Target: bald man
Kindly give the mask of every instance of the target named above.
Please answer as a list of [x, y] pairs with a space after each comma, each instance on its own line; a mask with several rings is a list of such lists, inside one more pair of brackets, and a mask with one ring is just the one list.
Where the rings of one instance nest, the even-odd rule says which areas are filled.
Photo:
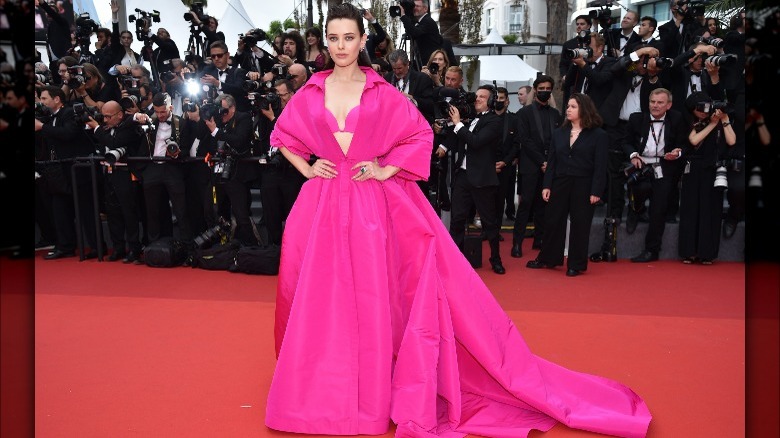
[[137, 193], [140, 188], [137, 182], [133, 182], [127, 167], [126, 157], [130, 154], [131, 150], [143, 142], [143, 135], [132, 114], [125, 113], [118, 102], [113, 100], [105, 103], [101, 109], [103, 120], [100, 125], [92, 118], [87, 124], [94, 130], [99, 150], [105, 153], [105, 162], [110, 166], [111, 172], [106, 175], [105, 183], [106, 211], [109, 232], [114, 251], [107, 257], [109, 261], [122, 260], [126, 263], [135, 262], [140, 257], [141, 246], [139, 222], [141, 218], [139, 209], [136, 203]]
[[291, 82], [293, 83], [294, 91], [297, 91], [304, 85], [308, 78], [307, 72], [305, 66], [301, 64], [295, 63], [290, 66], [288, 70]]

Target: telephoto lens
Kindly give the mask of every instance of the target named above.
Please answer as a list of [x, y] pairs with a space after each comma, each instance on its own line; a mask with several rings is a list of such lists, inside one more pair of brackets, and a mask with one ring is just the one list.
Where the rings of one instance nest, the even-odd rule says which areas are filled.
[[714, 184], [714, 188], [725, 189], [728, 187], [727, 176], [727, 169], [724, 165], [719, 165], [716, 169]]

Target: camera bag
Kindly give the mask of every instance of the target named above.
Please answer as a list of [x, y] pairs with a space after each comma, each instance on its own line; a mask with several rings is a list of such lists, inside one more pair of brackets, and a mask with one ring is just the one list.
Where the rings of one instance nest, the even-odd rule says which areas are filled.
[[146, 246], [143, 252], [144, 260], [147, 266], [154, 267], [162, 267], [164, 268], [181, 266], [185, 261], [188, 255], [186, 246], [181, 242], [170, 237], [163, 237], [153, 242]]
[[482, 267], [482, 242], [481, 233], [479, 229], [475, 232], [471, 232], [468, 227], [464, 239], [464, 255], [474, 269]]
[[236, 257], [240, 247], [240, 243], [234, 240], [223, 244], [214, 245], [208, 248], [195, 248], [192, 263], [192, 268], [199, 268], [209, 270], [227, 270], [235, 264]]
[[236, 257], [236, 267], [230, 271], [241, 272], [256, 275], [278, 275], [279, 269], [281, 251], [279, 246], [274, 244], [262, 244], [255, 246], [242, 246], [238, 251]]

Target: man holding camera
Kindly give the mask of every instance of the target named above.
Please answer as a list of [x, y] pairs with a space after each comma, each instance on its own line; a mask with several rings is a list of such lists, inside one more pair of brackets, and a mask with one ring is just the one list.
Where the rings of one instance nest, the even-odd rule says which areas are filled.
[[231, 95], [236, 103], [238, 111], [247, 113], [250, 109], [250, 104], [243, 89], [244, 82], [249, 79], [247, 71], [234, 65], [230, 67], [229, 62], [230, 53], [224, 41], [216, 41], [209, 47], [209, 56], [213, 62], [203, 69], [200, 80], [201, 84], [210, 86], [218, 95], [227, 94]]
[[[592, 21], [589, 15], [580, 15], [575, 18], [575, 37], [562, 43], [562, 53], [573, 49], [584, 48], [589, 47], [589, 38]], [[572, 63], [570, 58], [561, 55], [559, 63], [559, 75], [560, 73], [562, 84], [565, 80], [567, 74]], [[569, 99], [565, 99], [568, 95], [567, 93], [564, 97], [564, 103]]]
[[489, 243], [491, 254], [489, 260], [493, 271], [498, 274], [505, 274], [505, 269], [502, 263], [499, 250], [499, 240], [500, 224], [496, 222], [497, 216], [495, 199], [498, 194], [499, 181], [496, 170], [496, 149], [502, 138], [502, 120], [493, 112], [494, 96], [493, 86], [483, 85], [477, 91], [474, 106], [476, 117], [465, 125], [456, 106], [450, 106], [449, 116], [454, 126], [453, 130], [457, 138], [457, 144], [455, 148], [455, 170], [452, 180], [452, 215], [450, 225], [450, 233], [458, 248], [464, 249], [466, 225], [473, 207], [481, 218], [484, 233]]
[[625, 49], [641, 41], [640, 36], [632, 29], [637, 25], [639, 17], [637, 12], [629, 9], [624, 15], [621, 21], [619, 28], [607, 29], [604, 30], [607, 39], [609, 51], [607, 52], [613, 57], [618, 58], [626, 54]]
[[649, 114], [640, 112], [632, 114], [627, 122], [625, 139], [623, 145], [625, 153], [630, 157], [631, 165], [626, 171], [628, 178], [628, 187], [631, 194], [626, 223], [626, 230], [632, 234], [638, 224], [637, 212], [644, 208], [645, 203], [649, 198], [649, 225], [645, 240], [645, 250], [640, 254], [630, 259], [634, 263], [645, 263], [658, 260], [666, 221], [667, 209], [671, 191], [676, 189], [676, 183], [682, 170], [680, 157], [687, 141], [687, 127], [682, 115], [678, 111], [672, 110], [672, 93], [664, 88], [657, 88], [650, 93], [649, 104]]
[[443, 47], [443, 41], [438, 26], [429, 13], [428, 0], [401, 0], [401, 14], [400, 19], [404, 27], [404, 31], [406, 35], [411, 41], [413, 46], [411, 51], [412, 55], [413, 66], [416, 71], [420, 70], [422, 65], [426, 63], [434, 51]]
[[[673, 58], [684, 52], [686, 48], [693, 42], [693, 37], [703, 25], [694, 17], [695, 9], [702, 8], [703, 12], [703, 2], [695, 8], [690, 7], [691, 0], [670, 0], [670, 10], [673, 18], [658, 28], [659, 34], [659, 38], [663, 46], [662, 56]], [[678, 100], [683, 100], [678, 95]]]
[[102, 125], [91, 118], [87, 125], [93, 130], [100, 150], [105, 152], [105, 161], [108, 171], [105, 181], [106, 210], [108, 227], [114, 250], [107, 260], [114, 261], [122, 259], [124, 263], [131, 263], [136, 261], [141, 254], [140, 223], [140, 212], [136, 203], [137, 195], [136, 183], [131, 178], [126, 159], [127, 152], [143, 142], [143, 133], [131, 114], [126, 114], [119, 103], [114, 100], [105, 103], [101, 109], [103, 120]]
[[215, 17], [208, 16], [203, 13], [203, 4], [199, 2], [194, 2], [190, 11], [185, 13], [185, 20], [191, 22], [191, 31], [194, 35], [198, 35], [202, 32], [206, 37], [201, 48], [202, 53], [206, 53], [211, 44], [216, 41], [225, 41], [225, 36], [223, 32], [217, 31], [218, 21]]
[[[49, 165], [58, 167], [61, 178], [48, 185], [52, 199], [53, 218], [57, 236], [57, 242], [54, 250], [47, 254], [43, 259], [50, 260], [73, 256], [77, 245], [74, 202], [73, 191], [77, 190], [80, 202], [78, 206], [85, 239], [92, 250], [84, 257], [97, 258], [96, 223], [94, 217], [93, 202], [98, 201], [93, 199], [91, 191], [91, 180], [86, 171], [79, 169], [76, 173], [76, 187], [72, 187], [71, 176], [72, 162], [58, 162]], [[74, 110], [64, 105], [65, 95], [61, 88], [54, 86], [45, 86], [40, 93], [40, 102], [48, 108], [52, 115], [51, 120], [44, 122], [37, 118], [34, 122], [34, 129], [41, 132], [51, 160], [66, 160], [70, 158], [87, 156], [95, 152], [83, 128], [83, 124], [77, 121]]]
[[193, 236], [186, 209], [184, 177], [181, 164], [173, 162], [183, 156], [179, 144], [181, 140], [180, 118], [173, 113], [173, 105], [169, 94], [162, 92], [153, 97], [154, 115], [150, 117], [140, 113], [134, 115], [137, 122], [149, 125], [146, 136], [146, 141], [141, 143], [134, 151], [133, 156], [151, 158], [152, 162], [142, 162], [130, 168], [141, 180], [143, 187], [147, 217], [147, 234], [150, 243], [163, 237], [163, 228], [167, 229], [165, 222], [171, 221], [162, 207], [166, 191], [178, 222], [180, 240], [189, 244]]
[[542, 199], [542, 185], [553, 132], [563, 122], [560, 113], [549, 105], [555, 80], [548, 75], [539, 75], [533, 83], [534, 99], [532, 103], [522, 108], [517, 114], [518, 124], [517, 128], [519, 144], [518, 183], [519, 204], [513, 227], [513, 242], [510, 256], [514, 258], [522, 258], [522, 242], [525, 236], [525, 230], [531, 213], [533, 210], [534, 230], [534, 249], [540, 249], [544, 226], [544, 211], [546, 203]]
[[[719, 65], [712, 62], [711, 58], [716, 52], [717, 48], [704, 42], [693, 43], [689, 50], [677, 56], [674, 60], [671, 76], [672, 91], [676, 98], [674, 108], [684, 114], [688, 113], [684, 104], [686, 98], [695, 92], [703, 91], [712, 96], [723, 96], [722, 88], [719, 84]], [[687, 120], [692, 123], [692, 116], [688, 116]], [[729, 58], [720, 58], [724, 61]], [[704, 71], [706, 65], [706, 74]]]
[[231, 94], [222, 94], [215, 99], [214, 105], [217, 107], [207, 112], [201, 107], [201, 115], [213, 140], [216, 144], [217, 156], [221, 159], [215, 166], [215, 172], [219, 171], [219, 177], [230, 203], [233, 216], [236, 222], [235, 238], [245, 245], [255, 245], [257, 241], [254, 232], [254, 227], [251, 221], [251, 210], [250, 185], [258, 176], [258, 169], [257, 162], [245, 162], [240, 159], [251, 155], [251, 144], [253, 133], [252, 119], [249, 113], [238, 111], [236, 101]]
[[270, 81], [274, 79], [272, 71], [277, 61], [274, 57], [257, 46], [257, 42], [265, 39], [265, 33], [259, 29], [252, 29], [245, 34], [239, 34], [238, 47], [233, 60], [234, 65], [237, 65], [247, 71], [249, 79], [254, 80]]

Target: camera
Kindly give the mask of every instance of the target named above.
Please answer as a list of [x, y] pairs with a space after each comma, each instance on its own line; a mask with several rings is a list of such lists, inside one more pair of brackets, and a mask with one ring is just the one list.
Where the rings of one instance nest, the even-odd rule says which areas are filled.
[[705, 61], [710, 61], [713, 65], [718, 66], [727, 65], [733, 63], [737, 61], [737, 55], [733, 54], [725, 54], [721, 55], [714, 55], [707, 57]]
[[128, 149], [121, 147], [123, 148], [109, 149], [108, 152], [104, 155], [104, 159], [108, 164], [113, 165], [125, 155]]
[[88, 106], [82, 103], [76, 103], [72, 107], [77, 121], [83, 123], [88, 123], [90, 118], [91, 118], [100, 124], [104, 124], [104, 119], [103, 115], [97, 107]]
[[288, 70], [288, 66], [285, 64], [276, 64], [272, 67], [271, 71], [273, 72], [275, 79], [290, 79], [289, 77]]
[[257, 45], [258, 42], [262, 40], [267, 40], [267, 35], [262, 29], [256, 28], [250, 30], [245, 34], [239, 34], [239, 39], [244, 43], [245, 47], [249, 48]]
[[284, 162], [284, 157], [281, 152], [277, 149], [272, 149], [267, 153], [265, 153], [260, 156], [259, 163], [262, 164], [267, 164], [276, 168], [280, 168]]
[[719, 109], [725, 112], [728, 108], [728, 103], [725, 101], [705, 101], [703, 102], [698, 102], [695, 107], [695, 110], [707, 114], [712, 114]]
[[242, 86], [243, 90], [248, 93], [250, 92], [265, 91], [273, 89], [273, 83], [270, 81], [264, 81], [266, 82], [259, 81], [245, 80]]
[[275, 112], [279, 111], [281, 104], [281, 100], [279, 96], [274, 91], [269, 91], [268, 93], [262, 94], [258, 92], [251, 92], [246, 95], [253, 109], [259, 109], [257, 110], [267, 109], [270, 104], [271, 109]]
[[[204, 8], [203, 2], [193, 2], [190, 11], [196, 15], [201, 22], [206, 22], [210, 17], [204, 13], [203, 6]], [[192, 17], [189, 11], [183, 14], [184, 21], [192, 21]]]
[[439, 70], [439, 64], [435, 62], [431, 63], [428, 69], [431, 74], [438, 74]]
[[414, 7], [415, 5], [413, 0], [400, 0], [398, 5], [389, 7], [389, 14], [391, 18], [396, 18], [401, 16], [401, 8], [403, 8], [404, 14], [411, 17], [414, 13]]
[[221, 240], [226, 240], [232, 226], [224, 218], [220, 217], [218, 223], [194, 238], [193, 241], [196, 247], [203, 249], [208, 247]]
[[139, 100], [138, 96], [132, 94], [127, 96], [120, 99], [119, 103], [123, 111], [127, 111], [137, 106]]
[[45, 71], [38, 73], [35, 74], [36, 81], [41, 82], [45, 84], [50, 84], [52, 80], [52, 76], [50, 71], [49, 70], [45, 70]]
[[196, 103], [192, 102], [184, 102], [182, 105], [182, 111], [185, 112], [193, 112], [198, 111], [198, 106]]
[[589, 11], [589, 16], [590, 18], [598, 20], [599, 24], [603, 29], [609, 29], [612, 25], [612, 18], [610, 9], [613, 3], [611, 0], [595, 0], [585, 4], [589, 7], [599, 7], [599, 10], [593, 10]]
[[178, 75], [177, 73], [170, 70], [168, 71], [163, 72], [160, 74], [160, 78], [163, 82], [167, 83], [175, 79]]
[[152, 22], [160, 22], [160, 12], [154, 9], [151, 13], [137, 8], [135, 10], [139, 15], [129, 15], [128, 22], [136, 22], [136, 35], [138, 40], [146, 42], [150, 39], [145, 31], [145, 27], [150, 29]]
[[694, 38], [694, 43], [704, 43], [713, 46], [717, 48], [721, 48], [724, 46], [725, 42], [723, 39], [711, 36], [706, 38], [702, 36], [698, 36]]
[[580, 58], [585, 59], [592, 57], [593, 53], [592, 49], [589, 46], [584, 48], [566, 49], [561, 52], [562, 56], [566, 59], [572, 60]]
[[228, 109], [224, 108], [220, 105], [215, 103], [205, 103], [200, 109], [200, 115], [201, 119], [206, 120], [214, 118], [215, 120], [219, 117], [228, 113]]
[[233, 156], [232, 149], [228, 144], [223, 141], [219, 141], [216, 156], [216, 163], [214, 167], [214, 173], [220, 176], [221, 180], [228, 180], [232, 177], [235, 166], [236, 158]]
[[173, 140], [169, 138], [165, 140], [166, 150], [166, 154], [172, 157], [174, 157], [178, 155], [181, 149], [180, 148], [177, 142], [173, 141]]
[[99, 25], [93, 20], [91, 18], [89, 12], [84, 12], [75, 19], [76, 32], [75, 33], [77, 42], [75, 43], [80, 46], [89, 46], [90, 42], [90, 36], [99, 29]]
[[448, 87], [441, 87], [436, 98], [436, 104], [441, 115], [446, 116], [446, 120], [450, 121], [449, 112], [449, 107], [455, 107], [458, 111], [459, 115], [462, 120], [469, 120], [476, 116], [476, 111], [474, 107], [477, 95], [473, 92], [464, 92], [460, 90]]
[[77, 89], [86, 82], [86, 77], [84, 73], [83, 67], [80, 65], [75, 65], [67, 68], [69, 78], [67, 84], [69, 88], [73, 89]]
[[653, 170], [651, 166], [644, 165], [640, 168], [636, 168], [632, 163], [624, 169], [624, 174], [626, 175], [628, 184], [634, 184], [638, 182], [642, 181], [651, 176]]
[[49, 107], [40, 102], [36, 102], [34, 110], [34, 117], [39, 120], [44, 124], [48, 123], [52, 120], [53, 114]]
[[656, 63], [656, 68], [661, 69], [665, 69], [673, 66], [674, 61], [672, 58], [660, 57], [660, 56], [654, 58]]
[[[684, 15], [685, 18], [691, 19], [698, 16], [703, 16], [705, 13], [705, 6], [708, 1], [704, 0], [683, 0], [678, 2], [675, 11]], [[688, 7], [684, 12], [681, 8], [685, 5], [688, 5]]]

